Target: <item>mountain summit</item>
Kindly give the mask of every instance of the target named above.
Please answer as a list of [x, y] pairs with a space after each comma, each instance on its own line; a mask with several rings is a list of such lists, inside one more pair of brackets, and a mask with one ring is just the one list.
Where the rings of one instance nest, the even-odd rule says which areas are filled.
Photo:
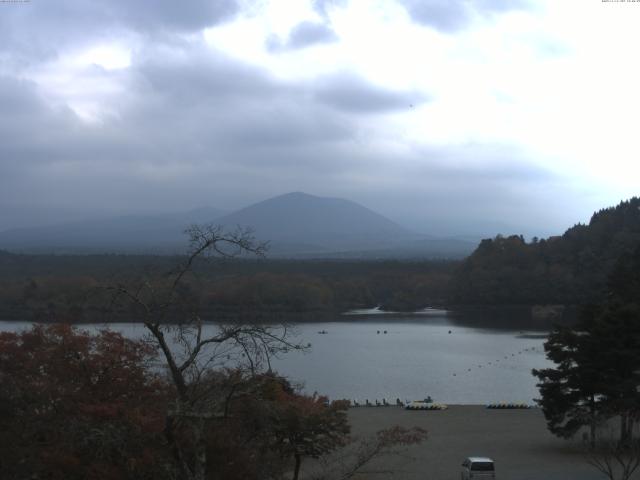
[[293, 249], [299, 252], [307, 250], [363, 250], [388, 247], [400, 240], [405, 240], [413, 236], [410, 232], [387, 218], [361, 205], [345, 199], [320, 197], [299, 192], [294, 192], [278, 196], [252, 205], [218, 219], [218, 222], [230, 228], [236, 225], [251, 227], [259, 240], [269, 240], [276, 251], [283, 249]]

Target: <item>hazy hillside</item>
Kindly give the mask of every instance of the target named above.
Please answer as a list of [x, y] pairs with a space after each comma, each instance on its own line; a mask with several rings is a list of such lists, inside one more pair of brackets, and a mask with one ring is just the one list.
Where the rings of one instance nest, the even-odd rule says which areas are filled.
[[126, 216], [101, 219], [94, 219], [50, 226], [25, 228], [0, 232], [0, 248], [21, 252], [55, 253], [121, 252], [125, 251], [162, 253], [177, 252], [185, 247], [184, 229], [194, 223], [202, 223], [213, 222], [226, 212], [214, 208], [204, 207], [185, 212], [151, 216]]
[[258, 240], [270, 242], [269, 255], [273, 257], [392, 258], [434, 257], [443, 258], [460, 258], [470, 253], [476, 244], [464, 240], [432, 237], [416, 234], [366, 207], [345, 199], [317, 197], [303, 193], [288, 193], [252, 205], [224, 216], [219, 210], [205, 208], [179, 214], [151, 216], [131, 216], [93, 220], [43, 227], [26, 228], [0, 232], [0, 247], [11, 251], [35, 253], [98, 253], [107, 252], [130, 253], [175, 253], [184, 250], [186, 239], [182, 231], [191, 223], [214, 223], [222, 225], [231, 230], [239, 226], [252, 228]]
[[631, 253], [640, 246], [640, 198], [635, 197], [616, 206], [595, 212], [588, 225], [579, 224], [569, 229], [561, 236], [527, 242], [520, 236], [514, 236], [483, 240], [470, 257], [464, 261], [454, 277], [452, 284], [453, 300], [458, 303], [475, 304], [534, 304], [538, 303], [579, 304], [595, 301], [606, 293], [606, 280], [614, 265], [620, 258]]

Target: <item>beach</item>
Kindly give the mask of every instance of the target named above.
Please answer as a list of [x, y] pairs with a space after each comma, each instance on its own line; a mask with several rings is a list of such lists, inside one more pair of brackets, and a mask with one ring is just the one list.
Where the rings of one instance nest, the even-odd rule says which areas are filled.
[[460, 478], [460, 465], [466, 456], [489, 456], [496, 462], [496, 480], [597, 480], [606, 478], [588, 463], [581, 447], [580, 437], [572, 441], [559, 439], [548, 432], [543, 414], [539, 408], [504, 410], [489, 409], [479, 405], [452, 405], [445, 411], [408, 411], [398, 407], [366, 407], [352, 408], [349, 412], [353, 436], [368, 436], [378, 430], [397, 425], [405, 427], [417, 426], [428, 430], [428, 439], [419, 445], [409, 447], [404, 455], [386, 457], [370, 465], [358, 479], [456, 480]]

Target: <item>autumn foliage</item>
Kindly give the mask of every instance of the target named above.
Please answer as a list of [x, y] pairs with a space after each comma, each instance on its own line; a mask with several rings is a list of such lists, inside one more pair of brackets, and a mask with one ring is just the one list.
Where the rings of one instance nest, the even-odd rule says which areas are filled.
[[21, 333], [0, 332], [0, 468], [3, 478], [97, 479], [160, 478], [161, 466], [157, 464], [158, 451], [162, 449], [162, 435], [167, 391], [164, 383], [146, 367], [156, 352], [142, 343], [126, 339], [119, 334], [106, 330], [93, 335], [62, 324], [49, 326], [37, 326]]
[[[38, 325], [19, 333], [1, 332], [0, 337], [0, 477], [4, 480], [24, 479], [81, 480], [176, 479], [180, 467], [175, 445], [179, 444], [187, 462], [196, 451], [189, 419], [174, 412], [176, 397], [175, 388], [157, 362], [156, 350], [143, 341], [134, 341], [108, 330], [92, 333], [64, 324], [47, 326]], [[389, 452], [395, 446], [422, 441], [422, 434], [415, 438], [412, 431], [382, 431], [369, 443], [352, 444], [347, 416], [348, 402], [330, 400], [322, 396], [301, 394], [285, 379], [272, 372], [251, 372], [239, 369], [210, 369], [199, 376], [196, 393], [210, 407], [205, 422], [207, 459], [206, 478], [212, 480], [297, 479], [306, 458], [324, 458], [348, 445], [356, 449], [351, 466], [340, 478], [349, 478], [363, 465], [376, 456]], [[172, 429], [168, 427], [168, 415], [173, 415]]]

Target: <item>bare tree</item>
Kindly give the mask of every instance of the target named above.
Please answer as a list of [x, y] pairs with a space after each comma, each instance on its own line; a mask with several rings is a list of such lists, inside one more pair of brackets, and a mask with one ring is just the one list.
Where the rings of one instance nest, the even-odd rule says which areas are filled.
[[626, 442], [622, 442], [617, 438], [613, 429], [609, 429], [608, 435], [604, 434], [600, 434], [599, 441], [594, 445], [589, 445], [586, 457], [587, 462], [603, 474], [610, 480], [628, 480], [640, 466], [640, 441], [632, 435]]
[[363, 474], [399, 473], [385, 470], [364, 470], [378, 459], [390, 456], [403, 456], [407, 446], [418, 444], [427, 439], [427, 431], [419, 427], [405, 428], [398, 426], [394, 426], [377, 432], [373, 436], [355, 440], [337, 455], [330, 456], [323, 459], [323, 470], [320, 474], [313, 476], [313, 480], [348, 480]]
[[270, 370], [270, 358], [293, 349], [303, 349], [301, 345], [291, 342], [287, 325], [273, 326], [248, 323], [217, 324], [205, 324], [198, 312], [198, 304], [189, 298], [188, 282], [194, 275], [194, 266], [210, 255], [227, 258], [244, 254], [265, 255], [266, 243], [257, 243], [250, 230], [242, 229], [230, 233], [217, 226], [193, 226], [186, 231], [189, 236], [190, 248], [184, 262], [164, 277], [142, 279], [134, 286], [121, 284], [111, 288], [114, 302], [125, 302], [141, 320], [149, 333], [150, 340], [161, 352], [175, 391], [175, 403], [167, 414], [165, 433], [179, 469], [178, 477], [193, 480], [205, 480], [207, 466], [205, 434], [213, 419], [224, 416], [224, 407], [233, 393], [233, 389], [223, 392], [211, 388], [216, 382], [204, 381], [211, 369], [232, 366], [255, 374], [266, 366]]

